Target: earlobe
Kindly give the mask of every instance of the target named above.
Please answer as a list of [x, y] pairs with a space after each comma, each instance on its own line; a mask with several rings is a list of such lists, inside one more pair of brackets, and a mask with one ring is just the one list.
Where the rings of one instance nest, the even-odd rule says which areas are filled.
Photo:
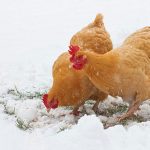
[[75, 60], [75, 55], [72, 55], [70, 58], [70, 62], [73, 63]]

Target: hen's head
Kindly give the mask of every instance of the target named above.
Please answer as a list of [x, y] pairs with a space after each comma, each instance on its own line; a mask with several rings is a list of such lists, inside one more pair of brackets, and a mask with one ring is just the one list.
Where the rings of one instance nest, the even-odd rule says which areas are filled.
[[48, 113], [51, 109], [54, 109], [58, 107], [59, 101], [58, 100], [54, 98], [50, 100], [48, 98], [48, 94], [44, 94], [42, 98], [44, 104], [47, 109]]
[[83, 69], [83, 68], [87, 61], [86, 57], [83, 55], [77, 55], [77, 52], [81, 49], [77, 46], [75, 46], [71, 45], [70, 47], [69, 45], [69, 54], [71, 55], [70, 60], [70, 61], [73, 65], [73, 68], [77, 70], [79, 70]]

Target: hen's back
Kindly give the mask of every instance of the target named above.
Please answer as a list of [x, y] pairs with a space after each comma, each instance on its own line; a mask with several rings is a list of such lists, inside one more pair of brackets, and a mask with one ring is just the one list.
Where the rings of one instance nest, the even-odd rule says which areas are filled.
[[124, 45], [129, 45], [135, 48], [142, 50], [146, 51], [145, 52], [148, 56], [149, 58], [150, 56], [150, 26], [148, 26], [143, 28], [139, 30], [138, 30], [127, 38], [124, 42]]

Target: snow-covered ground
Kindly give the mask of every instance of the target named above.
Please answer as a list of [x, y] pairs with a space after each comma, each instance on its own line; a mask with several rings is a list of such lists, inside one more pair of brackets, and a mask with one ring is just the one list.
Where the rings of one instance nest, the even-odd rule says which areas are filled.
[[[111, 97], [99, 107], [104, 115], [95, 116], [91, 110], [92, 102], [88, 102], [84, 107], [89, 115], [85, 115], [84, 110], [78, 118], [70, 114], [71, 108], [59, 108], [52, 111], [48, 114], [45, 109], [40, 99], [41, 95], [49, 89], [52, 83], [51, 70], [54, 61], [60, 54], [68, 49], [69, 41], [72, 35], [93, 20], [97, 13], [103, 13], [105, 25], [111, 36], [115, 47], [119, 45], [129, 34], [142, 27], [150, 25], [150, 0], [108, 0], [110, 1], [102, 0], [54, 0], [17, 0], [13, 1], [9, 0], [4, 1], [0, 0], [0, 71], [0, 131], [0, 150], [48, 150], [52, 149], [57, 150], [106, 150], [118, 150], [122, 149], [135, 150], [150, 150], [150, 121], [150, 101], [144, 102], [137, 113], [137, 117], [124, 123], [124, 126], [120, 125], [104, 129], [104, 126], [114, 123], [115, 119], [122, 111], [126, 110], [127, 104], [122, 102], [120, 98], [115, 99]], [[147, 121], [141, 123], [141, 121]]]

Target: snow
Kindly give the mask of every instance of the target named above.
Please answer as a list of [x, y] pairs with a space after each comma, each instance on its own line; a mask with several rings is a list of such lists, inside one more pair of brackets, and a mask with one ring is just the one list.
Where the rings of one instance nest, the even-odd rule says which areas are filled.
[[[107, 1], [103, 0], [86, 0], [81, 1], [77, 0], [57, 0], [53, 1], [49, 0], [18, 0], [12, 1], [10, 0], [0, 1], [0, 62], [0, 111], [0, 150], [31, 150], [47, 150], [51, 149], [58, 150], [98, 150], [96, 149], [105, 150], [121, 150], [125, 149], [130, 150], [146, 150], [150, 149], [150, 121], [150, 101], [148, 100], [142, 104], [136, 114], [142, 118], [143, 123], [138, 123], [138, 119], [133, 120], [129, 120], [125, 126], [121, 125], [117, 125], [104, 129], [105, 124], [110, 125], [114, 123], [117, 116], [121, 114], [123, 109], [127, 108], [127, 104], [123, 102], [121, 98], [114, 98], [110, 97], [103, 103], [99, 107], [99, 111], [106, 113], [96, 116], [91, 109], [94, 102], [87, 102], [85, 107], [81, 108], [82, 112], [80, 116], [76, 117], [70, 114], [72, 108], [59, 108], [47, 113], [40, 99], [40, 95], [46, 92], [51, 87], [52, 83], [51, 69], [54, 61], [61, 53], [67, 50], [71, 36], [93, 20], [97, 13], [103, 13], [105, 25], [111, 36], [115, 47], [119, 45], [129, 34], [142, 27], [150, 25], [150, 20], [149, 16], [150, 12], [149, 6], [150, 4], [149, 0], [124, 0], [126, 1], [114, 0]], [[119, 108], [120, 112], [113, 112]]]
[[[113, 149], [111, 150], [116, 150], [123, 149], [121, 150], [130, 149], [138, 149], [142, 150], [149, 149], [150, 144], [149, 142], [150, 134], [146, 134], [150, 132], [150, 122], [143, 123], [134, 125], [127, 129], [120, 125], [114, 126], [116, 127], [111, 127], [106, 130], [104, 130], [103, 126], [99, 119], [95, 116], [93, 115], [89, 116], [85, 116], [81, 118], [78, 122], [79, 123], [71, 128], [73, 129], [68, 129], [58, 134], [56, 134], [40, 133], [36, 131], [31, 133], [23, 133], [25, 132], [19, 130], [13, 125], [9, 122], [5, 120], [4, 122], [0, 122], [0, 129], [4, 128], [6, 129], [1, 131], [0, 141], [4, 141], [0, 143], [2, 148], [3, 146], [5, 150], [8, 149], [25, 149], [32, 150], [30, 149], [43, 150], [47, 150], [52, 148], [56, 150], [63, 149], [69, 150], [72, 149], [72, 150], [81, 149], [96, 150], [97, 148], [102, 149], [108, 150]], [[47, 132], [51, 132], [50, 128], [49, 130], [48, 128]]]

